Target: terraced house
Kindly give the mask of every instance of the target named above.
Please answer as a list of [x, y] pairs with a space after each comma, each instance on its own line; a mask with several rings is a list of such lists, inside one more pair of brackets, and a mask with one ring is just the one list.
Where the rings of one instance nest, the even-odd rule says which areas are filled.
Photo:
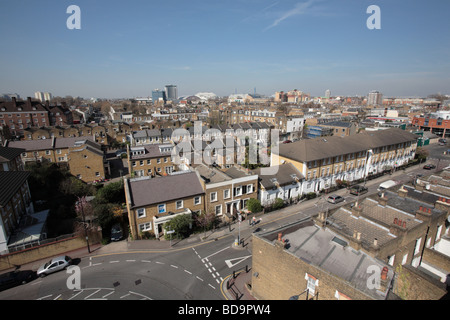
[[175, 145], [169, 144], [149, 144], [133, 147], [127, 147], [128, 167], [133, 177], [137, 177], [163, 175], [167, 175], [177, 170], [172, 157], [172, 151]]
[[372, 132], [364, 132], [350, 136], [340, 137], [336, 136], [303, 140], [293, 143], [280, 145], [278, 153], [272, 153], [271, 166], [279, 165], [285, 163], [292, 163], [307, 180], [302, 186], [302, 194], [323, 190], [335, 185], [338, 180], [352, 181], [365, 178], [370, 174], [378, 173], [404, 165], [414, 158], [417, 145], [417, 135], [399, 129], [393, 128], [387, 130]]

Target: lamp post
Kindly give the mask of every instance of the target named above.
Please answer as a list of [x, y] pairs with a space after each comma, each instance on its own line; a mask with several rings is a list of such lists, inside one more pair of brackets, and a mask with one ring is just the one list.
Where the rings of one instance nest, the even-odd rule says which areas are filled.
[[81, 212], [83, 220], [83, 224], [85, 232], [85, 236], [87, 244], [88, 252], [91, 253], [89, 244], [88, 237], [87, 229], [85, 220], [84, 207], [87, 203], [86, 198], [84, 195], [82, 198], [78, 198], [78, 202], [77, 200], [75, 207], [77, 212]]

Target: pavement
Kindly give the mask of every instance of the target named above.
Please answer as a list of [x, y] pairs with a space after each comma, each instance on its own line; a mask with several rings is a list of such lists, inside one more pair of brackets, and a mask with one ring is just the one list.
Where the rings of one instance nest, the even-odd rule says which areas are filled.
[[[85, 247], [65, 253], [74, 259], [83, 259], [92, 256], [102, 255], [125, 252], [156, 250], [166, 251], [169, 250], [179, 250], [195, 246], [205, 242], [214, 241], [219, 238], [232, 235], [236, 237], [237, 228], [235, 223], [232, 228], [226, 227], [210, 231], [206, 233], [207, 237], [203, 239], [204, 234], [195, 234], [188, 238], [181, 240], [128, 240], [128, 239], [103, 245], [99, 244], [90, 246], [90, 251]], [[227, 300], [258, 300], [252, 296], [247, 284], [251, 284], [252, 273], [250, 267], [239, 270], [225, 278], [221, 285], [221, 289]], [[279, 210], [264, 214], [261, 225], [267, 224], [288, 216], [304, 211], [304, 207], [313, 210], [320, 210], [317, 206], [319, 200], [316, 199], [291, 205]], [[47, 258], [42, 260], [37, 261], [21, 266], [21, 270], [37, 270], [39, 266], [50, 260]], [[408, 172], [418, 168], [418, 166], [414, 166], [405, 170], [400, 170], [390, 175], [383, 176], [386, 178], [392, 179], [398, 176], [407, 174]], [[236, 250], [247, 250], [251, 251], [251, 244], [250, 237], [242, 239], [245, 246], [239, 246], [232, 244]], [[245, 219], [240, 226], [240, 231], [243, 232], [255, 227], [250, 225]], [[348, 190], [344, 189], [340, 189], [332, 194], [344, 195], [348, 195]], [[366, 185], [380, 183], [380, 179], [369, 180]]]

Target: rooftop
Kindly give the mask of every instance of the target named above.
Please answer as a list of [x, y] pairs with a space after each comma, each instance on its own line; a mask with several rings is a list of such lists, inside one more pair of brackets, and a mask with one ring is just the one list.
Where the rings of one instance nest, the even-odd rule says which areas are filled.
[[367, 282], [371, 274], [367, 272], [370, 266], [378, 266], [380, 270], [384, 267], [389, 267], [388, 278], [391, 282], [394, 273], [391, 267], [379, 260], [354, 249], [347, 245], [347, 242], [337, 234], [328, 229], [319, 228], [310, 219], [302, 222], [293, 224], [281, 229], [258, 235], [270, 242], [275, 241], [279, 232], [282, 232], [282, 236], [287, 244], [285, 250], [303, 261], [323, 271], [341, 279], [358, 290], [377, 300], [384, 300], [387, 293], [374, 289], [368, 289]]
[[416, 141], [418, 136], [400, 129], [394, 128], [386, 130], [371, 132], [362, 132], [357, 134], [344, 137], [335, 136], [301, 140], [290, 144], [281, 144], [279, 147], [279, 154], [290, 159], [303, 162], [323, 159], [336, 156], [341, 155], [364, 151], [375, 148], [407, 142]]
[[129, 180], [129, 186], [131, 199], [131, 203], [133, 208], [162, 203], [168, 201], [190, 197], [205, 193], [204, 192], [198, 176], [195, 172], [180, 172], [168, 176], [153, 178], [148, 177]]

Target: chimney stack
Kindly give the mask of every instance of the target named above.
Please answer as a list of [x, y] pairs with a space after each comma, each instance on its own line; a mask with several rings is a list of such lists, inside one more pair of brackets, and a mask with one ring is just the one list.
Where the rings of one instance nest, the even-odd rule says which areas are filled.
[[17, 104], [16, 97], [12, 97], [11, 99], [12, 99], [13, 108], [16, 108], [17, 106]]
[[398, 191], [398, 196], [404, 198], [406, 198], [408, 193], [408, 192], [405, 188], [404, 190], [404, 185], [402, 185], [402, 186]]
[[402, 219], [394, 218], [393, 222], [390, 227], [389, 232], [397, 236], [403, 236], [406, 232], [406, 221], [404, 221], [400, 220]]
[[378, 201], [381, 206], [386, 206], [387, 204], [388, 199], [386, 198], [384, 193], [383, 192], [379, 198], [379, 201]]

